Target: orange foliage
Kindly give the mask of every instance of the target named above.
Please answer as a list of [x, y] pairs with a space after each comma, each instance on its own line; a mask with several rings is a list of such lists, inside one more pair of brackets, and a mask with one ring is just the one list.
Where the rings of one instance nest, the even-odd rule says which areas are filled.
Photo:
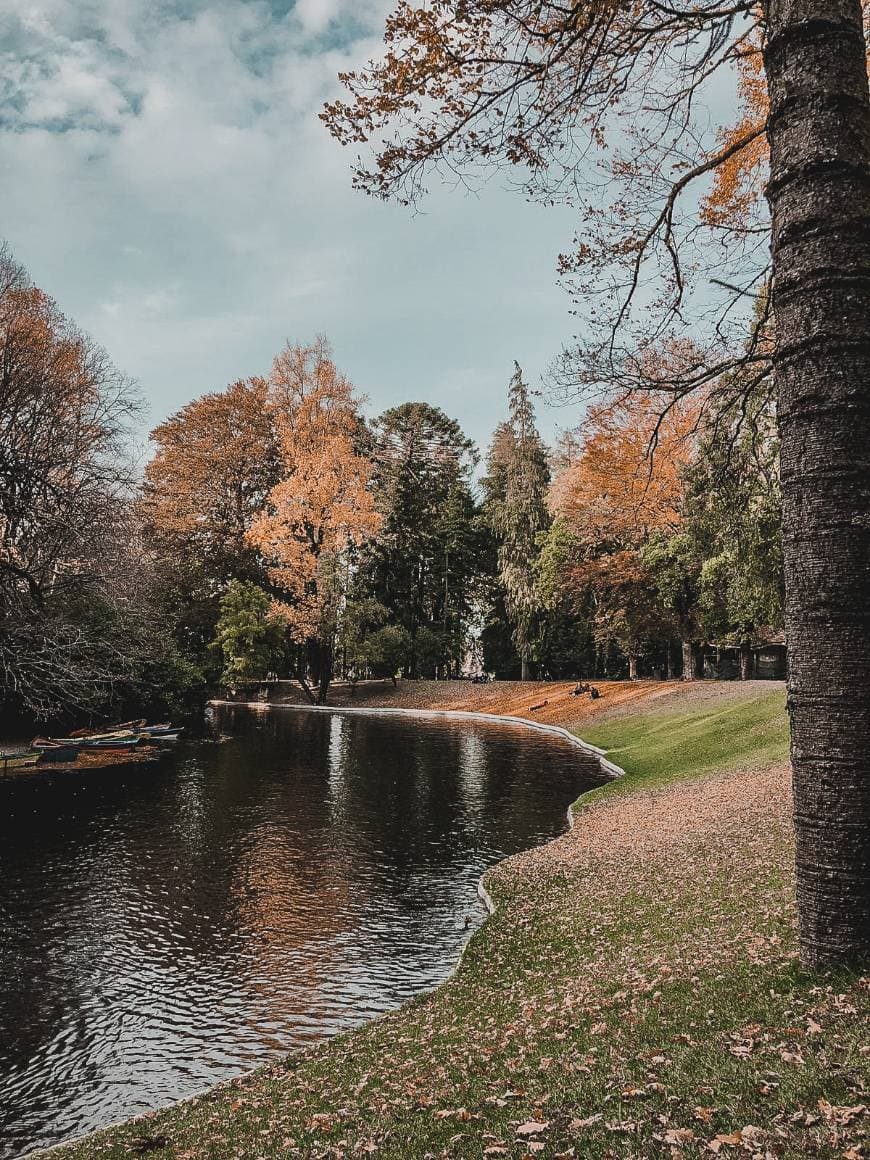
[[[701, 204], [701, 219], [706, 224], [720, 227], [739, 228], [747, 223], [762, 195], [769, 164], [769, 151], [766, 134], [762, 133], [715, 169], [711, 191]], [[745, 137], [763, 129], [766, 123], [769, 105], [762, 53], [763, 49], [762, 34], [760, 25], [753, 33], [739, 62], [738, 105], [741, 111], [737, 121], [719, 134], [717, 149], [725, 150]], [[870, 31], [870, 0], [863, 0], [865, 32]]]
[[234, 383], [223, 392], [207, 394], [193, 401], [150, 433], [158, 451], [145, 470], [143, 512], [146, 520], [158, 534], [184, 543], [198, 553], [219, 557], [235, 556], [249, 550], [245, 535], [277, 477], [277, 456], [271, 418], [267, 409], [268, 385], [262, 377]]
[[287, 596], [274, 608], [298, 642], [319, 637], [335, 596], [334, 573], [339, 556], [351, 544], [360, 544], [378, 532], [381, 522], [368, 487], [371, 471], [370, 462], [355, 449], [360, 422], [357, 401], [352, 384], [336, 370], [327, 343], [322, 338], [310, 346], [288, 345], [274, 362], [269, 381], [269, 409], [277, 431], [283, 478], [269, 493], [265, 508], [253, 521], [248, 538], [264, 557], [269, 577]]
[[586, 543], [592, 545], [611, 544], [629, 547], [640, 544], [654, 531], [674, 532], [680, 524], [683, 498], [683, 471], [692, 458], [701, 401], [693, 399], [675, 403], [660, 422], [661, 400], [649, 395], [635, 395], [595, 410], [585, 421], [581, 456], [557, 477], [550, 490], [550, 508]]
[[[766, 135], [762, 133], [718, 166], [714, 173], [712, 189], [701, 205], [701, 217], [706, 224], [717, 226], [739, 226], [745, 223], [762, 194], [764, 178], [769, 164], [769, 150]], [[760, 33], [756, 33], [739, 65], [738, 100], [741, 113], [737, 121], [719, 134], [718, 148], [725, 150], [764, 127], [768, 112], [766, 79], [764, 73]]]

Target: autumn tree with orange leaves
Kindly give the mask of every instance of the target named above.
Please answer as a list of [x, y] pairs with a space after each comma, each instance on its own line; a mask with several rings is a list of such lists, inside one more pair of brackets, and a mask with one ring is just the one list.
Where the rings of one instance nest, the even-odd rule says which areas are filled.
[[[278, 594], [273, 613], [285, 622], [291, 639], [306, 648], [306, 658], [318, 685], [317, 701], [324, 702], [332, 678], [334, 645], [342, 599], [347, 587], [352, 551], [378, 532], [381, 522], [370, 491], [371, 464], [358, 448], [361, 426], [359, 401], [349, 380], [336, 369], [327, 341], [321, 337], [311, 345], [288, 344], [274, 362], [269, 379], [269, 410], [277, 434], [282, 478], [267, 495], [264, 509], [253, 519], [247, 538], [263, 557], [268, 577]], [[298, 671], [304, 684], [304, 665]]]
[[683, 637], [683, 679], [696, 676], [695, 650], [696, 620], [692, 576], [686, 576], [686, 592], [664, 599], [643, 552], [653, 537], [670, 537], [680, 529], [684, 517], [685, 473], [695, 454], [699, 406], [694, 402], [675, 405], [661, 418], [659, 401], [648, 396], [630, 396], [594, 410], [585, 421], [575, 458], [558, 474], [550, 490], [550, 506], [557, 522], [553, 544], [573, 543], [574, 551], [563, 555], [558, 586], [578, 604], [588, 603], [599, 644], [617, 643], [628, 658], [630, 677], [637, 676], [637, 662], [652, 641], [667, 641], [675, 631]]
[[0, 707], [40, 718], [75, 709], [96, 712], [132, 691], [143, 698], [142, 670], [162, 660], [163, 642], [153, 628], [148, 560], [143, 555], [133, 505], [135, 474], [127, 427], [138, 406], [131, 383], [111, 362], [103, 348], [73, 323], [4, 248], [0, 248]]
[[208, 393], [189, 403], [150, 432], [155, 454], [146, 467], [140, 507], [150, 536], [162, 551], [196, 568], [204, 585], [224, 585], [231, 579], [260, 579], [255, 552], [247, 536], [253, 521], [279, 477], [280, 459], [274, 421], [269, 405], [269, 384], [262, 376], [230, 384], [224, 391]]

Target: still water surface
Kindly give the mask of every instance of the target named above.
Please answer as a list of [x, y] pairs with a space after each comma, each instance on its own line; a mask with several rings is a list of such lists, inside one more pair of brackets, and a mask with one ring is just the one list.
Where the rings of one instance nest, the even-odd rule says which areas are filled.
[[477, 879], [489, 865], [562, 831], [568, 802], [599, 779], [597, 762], [569, 744], [518, 726], [280, 711], [262, 715], [232, 706], [217, 721], [231, 740], [188, 742], [162, 767], [67, 777], [49, 774], [0, 782], [0, 1156], [3, 1160], [187, 1096], [304, 1044], [358, 1024], [443, 981], [452, 971], [468, 934], [484, 917], [476, 898]]

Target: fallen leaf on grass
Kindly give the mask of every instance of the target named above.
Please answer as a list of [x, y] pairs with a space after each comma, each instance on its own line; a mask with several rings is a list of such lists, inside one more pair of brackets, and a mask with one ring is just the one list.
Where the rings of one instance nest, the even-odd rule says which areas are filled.
[[742, 1145], [742, 1134], [736, 1131], [735, 1133], [719, 1134], [707, 1143], [708, 1150], [715, 1154], [719, 1154], [723, 1147], [734, 1147]]
[[517, 1127], [516, 1132], [517, 1136], [524, 1138], [546, 1132], [549, 1128], [549, 1122], [531, 1120]]
[[748, 1058], [754, 1049], [755, 1044], [753, 1040], [750, 1040], [732, 1045], [729, 1049], [730, 1054], [738, 1058]]
[[683, 1128], [675, 1128], [667, 1131], [664, 1135], [664, 1142], [670, 1145], [681, 1147], [685, 1144], [692, 1142], [695, 1138], [695, 1134], [691, 1129]]
[[834, 1106], [821, 1097], [818, 1101], [818, 1106], [824, 1117], [844, 1126], [856, 1119], [867, 1112], [867, 1107], [863, 1104], [852, 1106]]
[[569, 1130], [575, 1131], [584, 1129], [602, 1120], [602, 1113], [597, 1113], [585, 1118], [576, 1118], [571, 1121], [569, 1125]]

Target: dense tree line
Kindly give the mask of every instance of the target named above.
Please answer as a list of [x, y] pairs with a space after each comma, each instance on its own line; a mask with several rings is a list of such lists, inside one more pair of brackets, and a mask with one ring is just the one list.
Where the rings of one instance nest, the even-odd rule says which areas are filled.
[[[316, 440], [297, 416], [273, 375], [194, 402], [153, 433], [157, 453], [146, 471], [145, 502], [152, 534], [186, 577], [197, 572], [211, 598], [211, 651], [219, 641], [227, 684], [274, 673], [294, 675], [322, 701], [334, 674], [354, 682], [364, 677], [454, 677], [482, 670], [502, 678], [665, 675], [698, 676], [700, 649], [707, 641], [747, 652], [760, 633], [774, 633], [782, 627], [777, 452], [768, 392], [758, 390], [756, 404], [735, 421], [714, 407], [680, 406], [660, 422], [654, 400], [620, 399], [590, 412], [582, 426], [549, 450], [538, 433], [530, 391], [518, 365], [507, 389], [506, 417], [494, 430], [480, 479], [474, 478], [480, 455], [454, 419], [427, 403], [405, 403], [365, 422], [348, 387]], [[257, 456], [220, 438], [200, 444], [196, 433], [210, 430], [223, 408], [237, 406], [236, 439], [249, 404], [272, 432], [257, 435]], [[268, 486], [282, 471], [274, 454], [280, 426], [294, 432], [293, 473]], [[277, 366], [327, 357], [322, 342], [313, 348], [287, 348]]]
[[296, 678], [312, 699], [324, 701], [334, 677], [456, 677], [482, 671], [501, 678], [697, 675], [699, 646], [710, 641], [747, 650], [758, 634], [781, 627], [778, 449], [769, 392], [761, 385], [737, 418], [724, 403], [682, 402], [660, 416], [656, 399], [622, 395], [589, 411], [582, 425], [548, 449], [538, 431], [531, 393], [518, 364], [506, 388], [505, 409], [483, 457], [454, 419], [429, 403], [408, 402], [367, 420], [351, 382], [335, 366], [326, 339], [284, 347], [268, 372], [189, 402], [150, 433], [153, 453], [137, 480], [126, 443], [136, 400], [130, 386], [91, 340], [79, 333], [11, 260], [4, 257], [2, 511], [0, 659], [6, 704], [40, 715], [74, 711], [110, 712], [123, 703], [179, 703], [194, 690], [261, 680], [269, 673]]

